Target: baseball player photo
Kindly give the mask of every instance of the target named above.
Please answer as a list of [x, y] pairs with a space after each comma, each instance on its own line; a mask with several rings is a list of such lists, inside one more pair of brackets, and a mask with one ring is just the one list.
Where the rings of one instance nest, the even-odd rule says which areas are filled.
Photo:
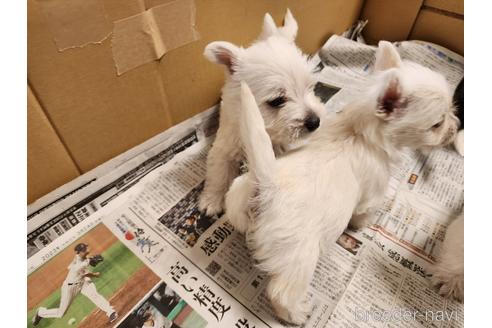
[[79, 239], [64, 247], [28, 275], [27, 282], [28, 287], [27, 318], [27, 326], [38, 328], [67, 328], [76, 327], [80, 328], [115, 327], [121, 319], [135, 307], [160, 282], [160, 278], [106, 226], [101, 222], [88, 231]]
[[61, 287], [61, 297], [59, 307], [48, 309], [44, 307], [40, 307], [32, 320], [33, 326], [37, 326], [42, 319], [55, 318], [61, 318], [69, 308], [73, 300], [79, 293], [85, 296], [101, 310], [106, 313], [109, 322], [113, 322], [118, 318], [118, 314], [111, 305], [97, 290], [91, 278], [96, 278], [100, 276], [100, 272], [90, 271], [89, 266], [95, 267], [99, 263], [103, 261], [103, 257], [100, 255], [89, 256], [90, 252], [90, 248], [88, 244], [84, 243], [78, 243], [74, 248], [75, 255], [73, 260], [68, 267], [68, 273]]

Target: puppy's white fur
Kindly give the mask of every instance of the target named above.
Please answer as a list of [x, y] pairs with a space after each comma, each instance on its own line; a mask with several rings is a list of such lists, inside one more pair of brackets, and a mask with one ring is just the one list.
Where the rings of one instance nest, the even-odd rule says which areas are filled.
[[[249, 85], [265, 122], [265, 127], [276, 153], [280, 153], [300, 138], [310, 134], [310, 130], [318, 128], [314, 123], [307, 129], [307, 122], [323, 118], [324, 106], [314, 94], [315, 79], [312, 73], [314, 67], [308, 63], [307, 58], [294, 43], [298, 28], [297, 23], [291, 13], [287, 11], [283, 28], [277, 28], [271, 16], [266, 14], [264, 20], [263, 29], [258, 40], [245, 49], [226, 42], [211, 42], [205, 49], [205, 55], [210, 61], [226, 66], [226, 80], [222, 92], [222, 99], [220, 113], [220, 122], [215, 141], [208, 155], [205, 187], [198, 206], [209, 215], [217, 214], [223, 210], [224, 196], [232, 181], [239, 173], [240, 163], [244, 158], [238, 127], [240, 112], [240, 81], [246, 81]], [[286, 103], [279, 107], [272, 107], [269, 102], [280, 97], [285, 97]]]
[[443, 244], [442, 253], [439, 260], [434, 267], [432, 280], [434, 285], [438, 288], [438, 292], [442, 295], [448, 298], [453, 298], [459, 301], [464, 301], [464, 216], [462, 212], [448, 227]]
[[456, 150], [461, 156], [464, 156], [464, 129], [458, 132], [453, 143]]
[[389, 42], [380, 42], [376, 57], [374, 77], [365, 94], [348, 106], [332, 120], [327, 121], [313, 136], [309, 143], [276, 159], [273, 154], [271, 142], [264, 130], [263, 119], [245, 82], [242, 86], [242, 107], [240, 121], [240, 132], [247, 156], [250, 172], [234, 180], [226, 198], [226, 216], [237, 229], [246, 234], [246, 240], [260, 268], [271, 276], [267, 292], [278, 315], [289, 322], [300, 323], [304, 321], [310, 306], [301, 301], [314, 271], [320, 252], [332, 246], [347, 226], [351, 217], [361, 217], [371, 208], [380, 203], [388, 181], [390, 162], [398, 158], [398, 148], [406, 146], [425, 150], [450, 143], [456, 131], [458, 119], [453, 115], [452, 97], [449, 86], [441, 75], [414, 63], [402, 62], [395, 48]]

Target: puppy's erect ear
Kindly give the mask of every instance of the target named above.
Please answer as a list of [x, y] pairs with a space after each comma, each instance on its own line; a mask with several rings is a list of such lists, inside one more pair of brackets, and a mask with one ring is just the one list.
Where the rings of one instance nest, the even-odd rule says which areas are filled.
[[212, 62], [224, 65], [228, 69], [229, 73], [234, 74], [236, 68], [238, 64], [240, 48], [236, 46], [231, 43], [222, 41], [215, 41], [217, 42], [212, 42], [206, 46], [204, 53], [205, 57]]
[[398, 52], [394, 46], [390, 42], [384, 41], [379, 41], [378, 48], [376, 52], [375, 58], [375, 62], [374, 71], [383, 71], [392, 68], [396, 68], [401, 66], [402, 61]]
[[284, 26], [280, 28], [277, 27], [272, 17], [269, 13], [265, 14], [262, 31], [258, 39], [259, 40], [264, 40], [273, 35], [279, 35], [284, 37], [290, 41], [294, 41], [296, 37], [298, 29], [298, 25], [292, 14], [288, 8], [286, 14], [284, 18]]
[[278, 30], [274, 21], [272, 17], [269, 13], [266, 13], [264, 17], [263, 26], [262, 31], [258, 39], [260, 40], [264, 40], [273, 35], [277, 33]]
[[283, 36], [291, 41], [294, 41], [296, 37], [298, 30], [298, 25], [290, 10], [288, 8], [285, 16], [284, 19], [284, 26], [279, 29], [279, 31]]
[[388, 72], [387, 81], [386, 79], [384, 90], [377, 100], [378, 104], [377, 105], [376, 115], [386, 120], [402, 115], [406, 107], [407, 103], [402, 94], [401, 83], [397, 75], [393, 72]]

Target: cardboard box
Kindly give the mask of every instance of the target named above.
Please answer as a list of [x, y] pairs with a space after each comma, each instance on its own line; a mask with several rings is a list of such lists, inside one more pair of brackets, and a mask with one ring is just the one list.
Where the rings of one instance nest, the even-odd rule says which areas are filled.
[[464, 54], [464, 0], [366, 0], [361, 13], [361, 19], [367, 19], [368, 23], [363, 32], [366, 41], [371, 44], [376, 44], [380, 40], [398, 41], [405, 40], [420, 40], [432, 42], [448, 48], [460, 54]]
[[[368, 41], [375, 42], [381, 39], [398, 40], [414, 37], [439, 43], [462, 52], [462, 42], [453, 38], [463, 26], [456, 22], [462, 15], [462, 1], [418, 0], [283, 0], [270, 1], [258, 0], [70, 0], [28, 0], [28, 81], [32, 105], [28, 111], [30, 136], [28, 144], [28, 191], [30, 201], [176, 124], [216, 104], [219, 100], [224, 77], [222, 68], [207, 61], [202, 55], [205, 45], [214, 40], [225, 40], [246, 46], [256, 38], [260, 31], [264, 14], [269, 11], [279, 25], [286, 9], [290, 8], [299, 23], [298, 44], [306, 53], [313, 53], [333, 34], [343, 32], [361, 16], [370, 20], [365, 33]], [[115, 60], [120, 55], [134, 64], [133, 60], [141, 60], [135, 68], [123, 72], [117, 71]], [[455, 14], [452, 20], [442, 18], [443, 12]], [[125, 37], [132, 34], [137, 36], [136, 41]], [[147, 60], [154, 55], [157, 60]]]
[[464, 53], [464, 21], [461, 15], [432, 9], [434, 8], [423, 8], [419, 13], [410, 35], [410, 39], [424, 40], [438, 44], [463, 55]]
[[62, 184], [76, 177], [81, 173], [46, 116], [30, 88], [28, 88], [27, 102], [28, 118], [27, 126], [28, 154], [28, 166], [27, 183], [28, 193], [27, 198], [29, 203], [35, 200], [40, 196], [45, 194]]
[[422, 5], [423, 0], [366, 0], [361, 15], [361, 19], [368, 20], [368, 24], [364, 30], [363, 34], [367, 42], [371, 44], [377, 44], [378, 40], [398, 41], [407, 40], [412, 29], [413, 25]]

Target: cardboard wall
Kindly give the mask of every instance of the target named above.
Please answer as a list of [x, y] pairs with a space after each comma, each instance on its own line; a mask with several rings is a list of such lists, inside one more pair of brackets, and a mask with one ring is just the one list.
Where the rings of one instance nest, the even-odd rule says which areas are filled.
[[464, 0], [366, 0], [361, 13], [361, 19], [366, 19], [369, 21], [363, 32], [367, 42], [371, 44], [375, 44], [380, 40], [399, 41], [408, 39], [413, 40], [420, 40], [432, 42], [448, 48], [460, 54], [464, 55]]
[[[54, 33], [47, 24], [48, 20], [41, 6], [42, 1], [28, 0], [28, 81], [58, 133], [78, 166], [84, 172], [159, 133], [172, 125], [167, 103], [157, 69], [158, 62], [150, 63], [119, 77], [116, 75], [109, 38], [101, 43], [59, 52], [54, 40]], [[139, 1], [104, 0], [105, 10], [110, 20], [115, 20], [139, 13], [142, 9]]]
[[[205, 45], [212, 41], [223, 40], [246, 46], [255, 39], [260, 31], [264, 14], [269, 11], [279, 25], [287, 7], [291, 9], [299, 24], [297, 43], [306, 53], [313, 53], [333, 34], [342, 32], [359, 18], [370, 19], [365, 31], [365, 38], [373, 44], [382, 39], [393, 41], [415, 38], [439, 43], [463, 54], [463, 0], [233, 0], [196, 0], [192, 2], [196, 8], [196, 28], [200, 35], [200, 39], [167, 52], [160, 60], [150, 62], [118, 76], [113, 58], [111, 33], [97, 42], [60, 51], [60, 43], [70, 44], [72, 38], [81, 38], [89, 34], [98, 35], [98, 28], [111, 32], [113, 22], [140, 14], [147, 10], [172, 3], [172, 0], [54, 0], [28, 0], [28, 84], [32, 89], [31, 96], [33, 105], [28, 109], [29, 123], [36, 131], [30, 129], [28, 179], [29, 202], [80, 174], [87, 171], [176, 124], [218, 103], [224, 78], [222, 68], [207, 61], [202, 55]], [[78, 28], [67, 34], [65, 21], [76, 16]], [[63, 6], [62, 11], [53, 11], [57, 4]]]
[[[207, 61], [202, 54], [206, 44], [215, 40], [226, 40], [247, 46], [260, 32], [263, 15], [269, 11], [279, 25], [287, 7], [291, 9], [300, 26], [297, 43], [307, 52], [311, 53], [318, 49], [328, 37], [335, 33], [341, 33], [355, 21], [359, 15], [363, 0], [312, 0], [308, 1], [284, 0], [269, 1], [259, 0], [195, 0], [196, 12], [196, 27], [202, 39], [169, 52], [159, 61], [154, 61], [117, 76], [111, 48], [111, 37], [105, 38], [102, 42], [60, 51], [57, 46], [57, 25], [52, 23], [55, 16], [45, 0], [28, 0], [28, 82], [38, 98], [43, 110], [81, 172], [85, 172], [174, 125], [217, 103], [223, 81], [223, 72], [221, 68]], [[147, 9], [171, 2], [170, 0], [101, 0], [108, 21], [112, 22], [141, 13]], [[42, 187], [33, 187], [38, 182], [44, 184], [43, 180], [33, 180], [28, 189], [37, 188], [46, 192], [63, 183], [62, 178]], [[97, 18], [88, 15], [87, 22], [97, 23]], [[37, 143], [29, 143], [28, 148], [38, 147]], [[71, 3], [82, 3], [81, 0], [75, 0]], [[98, 0], [90, 0], [85, 3], [94, 3]], [[37, 175], [34, 171], [30, 171], [30, 176]], [[62, 14], [60, 19], [67, 19]], [[67, 16], [75, 14], [67, 12]]]
[[367, 19], [368, 23], [364, 29], [363, 34], [367, 42], [371, 44], [377, 44], [378, 40], [399, 41], [408, 39], [411, 30], [424, 0], [366, 0], [361, 13], [361, 19]]
[[77, 177], [80, 173], [76, 165], [43, 111], [32, 90], [28, 87], [27, 102], [28, 119], [27, 126], [27, 130], [28, 152], [27, 156], [28, 162], [27, 186], [28, 192], [27, 198], [29, 203], [33, 201], [59, 186]]
[[464, 53], [464, 21], [463, 16], [459, 14], [455, 14], [430, 7], [424, 7], [419, 13], [416, 20], [409, 37], [411, 39], [424, 40], [438, 44], [463, 55]]

